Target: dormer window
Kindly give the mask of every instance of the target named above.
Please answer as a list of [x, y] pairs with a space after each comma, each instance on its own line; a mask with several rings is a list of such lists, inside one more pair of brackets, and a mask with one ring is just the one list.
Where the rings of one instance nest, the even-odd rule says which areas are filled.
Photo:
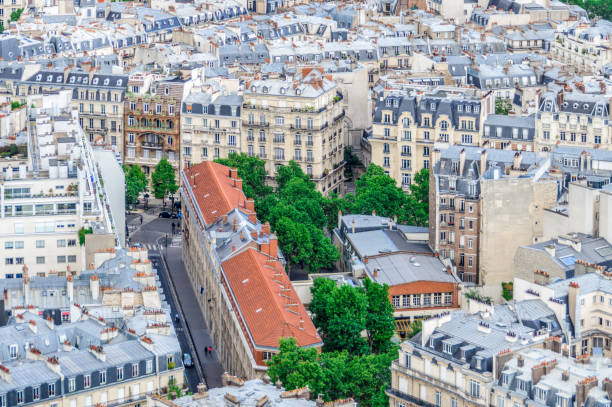
[[117, 82], [117, 86], [121, 86], [122, 84], [122, 79], [118, 79]]
[[446, 353], [450, 355], [452, 355], [452, 345], [448, 343], [444, 343], [443, 345], [443, 349], [444, 353]]
[[430, 105], [430, 109], [433, 111], [437, 110], [436, 109], [436, 107], [435, 103], [431, 103]]
[[251, 86], [251, 92], [256, 92], [256, 87], [255, 86]]
[[39, 81], [42, 79], [42, 75], [40, 74], [39, 73], [36, 77], [36, 80]]
[[107, 77], [104, 81], [104, 86], [108, 86], [110, 81]]
[[48, 75], [47, 77], [47, 81], [50, 82], [52, 81], [53, 77], [52, 75]]
[[589, 109], [589, 105], [588, 104], [584, 104], [583, 106], [584, 110], [588, 110]]
[[99, 80], [98, 78], [94, 78], [92, 83], [93, 85], [97, 85]]
[[388, 99], [384, 102], [386, 102], [386, 106], [389, 107], [392, 105], [392, 100], [390, 99]]
[[462, 105], [458, 105], [457, 107], [457, 111], [460, 112], [464, 111], [463, 110], [463, 106]]
[[568, 106], [568, 102], [563, 102], [562, 107], [566, 108]]
[[510, 374], [508, 373], [503, 373], [502, 376], [502, 384], [506, 386], [509, 385], [510, 381]]
[[580, 106], [579, 105], [578, 103], [574, 103], [573, 106], [574, 109], [576, 109]]
[[61, 83], [62, 81], [62, 76], [60, 76], [62, 75], [58, 76], [56, 81], [57, 83]]
[[471, 111], [471, 107], [470, 105], [466, 105], [465, 109], [466, 113], [470, 113]]
[[479, 106], [474, 106], [474, 113], [479, 113]]
[[70, 79], [70, 83], [75, 83], [75, 78], [73, 75]]

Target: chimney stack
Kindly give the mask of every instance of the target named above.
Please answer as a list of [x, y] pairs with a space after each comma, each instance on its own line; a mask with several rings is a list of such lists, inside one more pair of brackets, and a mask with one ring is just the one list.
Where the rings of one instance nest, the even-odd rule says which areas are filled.
[[517, 366], [520, 367], [524, 367], [524, 357], [521, 355], [520, 355], [517, 360]]
[[520, 170], [520, 167], [522, 159], [522, 154], [521, 152], [517, 152], [514, 154], [513, 169], [516, 170]]
[[480, 160], [480, 173], [482, 174], [486, 172], [487, 166], [487, 150], [485, 149], [483, 149], [481, 153]]

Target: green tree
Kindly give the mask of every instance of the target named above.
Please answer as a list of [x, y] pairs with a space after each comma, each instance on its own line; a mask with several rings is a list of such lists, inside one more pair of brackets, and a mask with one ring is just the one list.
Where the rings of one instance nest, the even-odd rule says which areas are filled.
[[421, 226], [425, 226], [428, 225], [429, 215], [429, 169], [422, 169], [414, 175], [414, 181], [410, 186], [410, 193], [406, 198], [405, 206], [402, 218], [402, 220], [410, 224]]
[[230, 167], [237, 168], [238, 176], [243, 180], [243, 191], [246, 197], [258, 200], [264, 198], [272, 192], [272, 188], [266, 184], [267, 174], [265, 168], [265, 161], [253, 156], [249, 156], [244, 153], [231, 153], [227, 158], [214, 160], [219, 163]]
[[354, 167], [362, 165], [362, 164], [357, 155], [353, 154], [352, 146], [345, 146], [343, 153], [345, 165], [344, 169], [346, 178], [353, 178], [353, 171]]
[[15, 22], [18, 21], [23, 11], [23, 7], [12, 12], [10, 16], [10, 20], [11, 22]]
[[363, 175], [356, 181], [356, 189], [354, 210], [358, 213], [365, 214], [369, 214], [375, 211], [377, 216], [393, 217], [396, 215], [400, 216], [406, 199], [403, 190], [397, 186], [395, 180], [385, 173], [383, 168], [374, 164], [370, 164]]
[[151, 178], [151, 183], [153, 194], [157, 199], [164, 199], [168, 194], [173, 194], [178, 190], [178, 186], [176, 182], [175, 173], [171, 165], [166, 158], [162, 158], [156, 166]]
[[125, 181], [126, 191], [125, 196], [127, 205], [132, 205], [136, 203], [140, 194], [146, 190], [148, 184], [148, 180], [145, 173], [142, 170], [140, 166], [135, 164], [136, 165], [128, 166], [124, 165], [123, 168], [125, 176]]
[[389, 368], [392, 360], [397, 357], [396, 351], [380, 354], [352, 355], [346, 351], [324, 352], [319, 354], [313, 349], [302, 349], [297, 346], [294, 338], [280, 339], [280, 352], [272, 357], [268, 364], [268, 373], [272, 381], [280, 380], [285, 388], [290, 390], [308, 385], [313, 394], [322, 394], [324, 401], [330, 401], [349, 397], [353, 397], [361, 405], [380, 407], [388, 406], [388, 399], [383, 391], [390, 383], [391, 372]]
[[[324, 312], [321, 316], [315, 315], [313, 320], [319, 331], [324, 343], [324, 352], [345, 350], [352, 354], [360, 355], [366, 353], [368, 349], [367, 343], [361, 335], [366, 326], [367, 298], [362, 290], [346, 284], [337, 287], [334, 283], [333, 289], [329, 283], [319, 283], [311, 288], [314, 306], [311, 311]], [[325, 321], [323, 326], [317, 326], [321, 321]]]
[[312, 393], [317, 394], [324, 391], [323, 384], [323, 369], [320, 362], [317, 350], [313, 348], [299, 348], [294, 338], [280, 338], [279, 352], [272, 357], [268, 362], [268, 371], [267, 373], [274, 382], [280, 380], [286, 389], [290, 390], [308, 385]]
[[510, 111], [511, 109], [512, 111], [512, 103], [509, 99], [505, 98], [496, 98], [495, 103], [495, 113], [499, 115], [508, 115]]
[[408, 336], [410, 338], [421, 332], [422, 328], [422, 320], [414, 320], [410, 325], [411, 331]]
[[4, 32], [4, 28], [3, 23], [4, 22], [0, 21], [0, 33], [3, 33]]
[[[280, 167], [277, 172], [276, 176], [277, 190], [281, 191], [285, 188], [286, 184], [291, 180], [298, 178], [310, 182], [310, 177], [303, 172], [301, 168], [295, 161], [291, 160], [288, 165]], [[314, 183], [311, 182], [313, 186], [314, 188]]]
[[370, 351], [374, 353], [383, 353], [389, 351], [392, 345], [391, 339], [394, 334], [395, 326], [395, 320], [393, 314], [393, 307], [389, 300], [389, 286], [373, 282], [368, 279], [364, 279], [364, 286], [365, 292], [367, 299], [367, 308], [365, 324]]

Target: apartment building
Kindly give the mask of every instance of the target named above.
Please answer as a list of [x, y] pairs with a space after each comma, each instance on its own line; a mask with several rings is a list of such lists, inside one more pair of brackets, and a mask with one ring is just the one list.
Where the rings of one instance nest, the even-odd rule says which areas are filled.
[[322, 68], [314, 67], [301, 67], [293, 80], [256, 80], [248, 81], [245, 88], [241, 113], [242, 124], [240, 146], [248, 155], [257, 156], [265, 160], [268, 174], [275, 174], [277, 167], [288, 164], [291, 159], [299, 164], [303, 171], [310, 176], [316, 184], [318, 190], [325, 194], [332, 192], [342, 194], [343, 180], [343, 152], [345, 141], [344, 111], [341, 94], [329, 75], [325, 75]]
[[562, 353], [566, 356], [588, 359], [588, 355], [597, 355], [609, 358], [612, 354], [612, 349], [610, 308], [612, 307], [611, 274], [608, 267], [577, 260], [575, 267], [575, 276], [567, 279], [563, 278], [554, 278], [552, 273], [541, 271], [535, 275], [535, 280], [526, 280], [519, 278], [514, 278], [513, 295], [517, 300], [532, 299], [538, 298], [547, 303], [548, 307], [554, 310], [559, 320], [564, 320], [563, 327], [565, 334], [572, 339], [563, 344]]
[[516, 251], [523, 241], [527, 245], [540, 241], [543, 235], [543, 209], [553, 206], [556, 202], [558, 186], [556, 178], [546, 173], [551, 161], [539, 159], [535, 153], [480, 149], [451, 146], [442, 152], [430, 175], [430, 246], [444, 259], [449, 259], [457, 274], [463, 281], [476, 283], [492, 291], [487, 294], [497, 298], [501, 294], [500, 281], [511, 281], [513, 277], [512, 263]]
[[608, 124], [611, 116], [610, 103], [610, 98], [600, 94], [587, 94], [576, 92], [566, 92], [562, 90], [557, 92], [550, 91], [542, 93], [539, 98], [539, 104], [536, 122], [535, 147], [536, 151], [551, 151], [554, 146], [569, 146], [585, 148], [594, 148], [611, 149], [612, 143], [612, 127]]
[[129, 165], [138, 164], [147, 175], [151, 175], [156, 165], [162, 158], [166, 158], [178, 172], [180, 155], [180, 113], [181, 99], [163, 94], [148, 94], [140, 95], [128, 94], [125, 102], [124, 125], [125, 154], [124, 162]]
[[266, 361], [278, 352], [279, 338], [290, 336], [296, 338], [298, 346], [321, 349], [322, 342], [284, 269], [285, 261], [279, 249], [276, 236], [270, 232], [270, 224], [262, 224], [257, 220], [253, 200], [247, 200], [242, 190], [242, 181], [237, 175], [237, 171], [211, 161], [204, 161], [181, 172], [181, 191], [183, 206], [182, 232], [183, 236], [182, 255], [190, 281], [195, 291], [200, 293], [198, 303], [209, 328], [215, 348], [226, 371], [232, 374], [250, 379], [264, 376], [267, 368]]
[[587, 23], [576, 24], [566, 32], [558, 34], [556, 42], [552, 44], [552, 53], [553, 57], [565, 65], [573, 67], [578, 73], [585, 74], [600, 74], [607, 63], [612, 62], [612, 22], [602, 19], [591, 26]]
[[[494, 306], [469, 300], [469, 312], [463, 311], [445, 314], [423, 321], [423, 329], [420, 334], [401, 344], [398, 359], [391, 364], [391, 388], [387, 390], [391, 406], [412, 405], [443, 406], [492, 406], [491, 389], [496, 383], [504, 363], [520, 350], [543, 346], [549, 336], [561, 332], [554, 313], [540, 300], [518, 302], [512, 310], [507, 304]], [[539, 330], [532, 328], [548, 322], [551, 328]]]
[[445, 94], [424, 95], [420, 97], [398, 93], [385, 96], [380, 95], [375, 105], [372, 133], [368, 140], [370, 147], [370, 161], [380, 166], [405, 189], [409, 189], [415, 173], [424, 168], [428, 170], [432, 165], [432, 153], [435, 142], [451, 145], [479, 146], [481, 144], [480, 131], [485, 115], [484, 103], [481, 99], [465, 97], [455, 97]]
[[95, 253], [91, 269], [77, 276], [31, 277], [0, 281], [5, 294], [5, 307], [12, 312], [8, 323], [0, 328], [0, 340], [5, 350], [0, 357], [0, 404], [6, 406], [28, 405], [50, 407], [74, 407], [103, 405], [126, 406], [142, 406], [146, 401], [146, 395], [154, 392], [165, 393], [170, 383], [183, 386], [183, 369], [180, 346], [171, 323], [169, 312], [163, 310], [160, 292], [155, 285], [156, 278], [146, 249], [133, 249], [103, 250]]
[[71, 105], [79, 110], [79, 124], [88, 137], [90, 144], [115, 148], [123, 156], [123, 123], [125, 92], [128, 76], [119, 74], [101, 73], [89, 63], [82, 63], [80, 69], [68, 68], [61, 70], [54, 70], [42, 69], [26, 79], [16, 84], [16, 96], [22, 98], [25, 102], [27, 96], [53, 92], [60, 90], [68, 89], [72, 91]]
[[411, 322], [429, 317], [448, 310], [455, 310], [460, 307], [461, 286], [460, 281], [452, 272], [431, 250], [428, 245], [428, 228], [399, 225], [391, 219], [382, 217], [366, 215], [344, 215], [339, 220], [339, 225], [334, 231], [333, 240], [335, 245], [339, 247], [342, 253], [340, 269], [358, 281], [365, 278], [389, 286], [389, 300], [393, 306], [396, 323], [396, 332], [402, 337], [411, 332], [409, 327]]
[[586, 356], [575, 359], [560, 355], [558, 351], [547, 349], [530, 349], [522, 351], [515, 357], [506, 363], [499, 379], [492, 389], [492, 405], [499, 407], [509, 405], [537, 404], [550, 407], [572, 405], [604, 405], [609, 403], [612, 392], [612, 383], [609, 378], [612, 371], [601, 356]]
[[89, 267], [92, 249], [113, 248], [119, 241], [117, 228], [108, 205], [108, 198], [103, 188], [90, 145], [78, 122], [78, 110], [69, 107], [52, 111], [31, 109], [27, 147], [27, 157], [19, 156], [0, 160], [2, 179], [0, 183], [0, 232], [0, 256], [3, 265], [1, 278], [15, 278], [38, 275], [63, 275], [81, 272]]
[[518, 116], [495, 115], [492, 114], [487, 116], [484, 121], [483, 144], [490, 148], [501, 149], [506, 149], [516, 151], [534, 151], [535, 123], [535, 115], [525, 116]]
[[559, 279], [565, 279], [576, 275], [576, 263], [581, 262], [604, 267], [612, 261], [612, 245], [603, 238], [579, 233], [560, 234], [551, 240], [543, 241], [532, 245], [518, 247], [514, 260], [515, 276], [528, 281], [543, 281], [547, 283]]
[[240, 118], [242, 103], [242, 97], [236, 94], [222, 95], [223, 94], [212, 95], [202, 92], [193, 92], [183, 100], [181, 110], [181, 145], [180, 168], [205, 161], [220, 158], [227, 158], [230, 153], [241, 152]]

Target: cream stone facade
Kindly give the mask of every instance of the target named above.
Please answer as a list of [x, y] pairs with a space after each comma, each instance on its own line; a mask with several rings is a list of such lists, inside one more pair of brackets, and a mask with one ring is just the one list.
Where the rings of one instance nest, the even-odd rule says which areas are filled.
[[581, 94], [562, 91], [558, 93], [548, 92], [542, 93], [539, 98], [539, 108], [536, 117], [536, 129], [534, 143], [534, 151], [550, 151], [556, 146], [575, 146], [573, 147], [612, 149], [612, 127], [610, 123], [611, 114], [610, 107], [610, 99], [602, 95]]
[[200, 92], [193, 92], [183, 100], [181, 115], [181, 139], [180, 168], [209, 160], [220, 158], [227, 158], [230, 153], [241, 153], [241, 123], [240, 114], [242, 102], [242, 97], [236, 94], [226, 95], [211, 95]]
[[326, 195], [331, 192], [342, 194], [343, 183], [344, 115], [342, 96], [338, 91], [337, 86], [321, 69], [303, 67], [293, 82], [277, 80], [257, 80], [248, 82], [244, 92], [244, 98], [241, 113], [242, 124], [240, 144], [243, 152], [265, 160], [268, 174], [275, 174], [278, 166], [287, 165], [291, 159], [299, 164], [304, 172], [312, 177], [319, 191]]
[[379, 97], [376, 103], [372, 134], [368, 139], [370, 146], [370, 161], [380, 166], [405, 189], [409, 189], [416, 172], [432, 167], [432, 155], [435, 142], [445, 145], [456, 145], [477, 146], [481, 145], [481, 134], [480, 130], [484, 115], [480, 99], [463, 98], [449, 99], [440, 95], [422, 96], [422, 97], [395, 94]]

